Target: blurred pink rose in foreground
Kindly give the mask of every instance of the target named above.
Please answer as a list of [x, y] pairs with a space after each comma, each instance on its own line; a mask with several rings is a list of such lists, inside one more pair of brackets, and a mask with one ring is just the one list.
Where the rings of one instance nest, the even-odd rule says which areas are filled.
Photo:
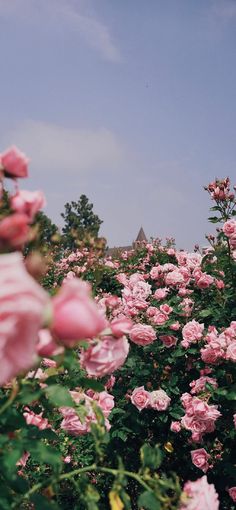
[[35, 281], [27, 272], [24, 265], [20, 252], [6, 255], [0, 255], [0, 358], [0, 386], [23, 371], [27, 370], [32, 366], [36, 352], [36, 345], [38, 337], [38, 332], [42, 326], [44, 312], [49, 302], [48, 295]]
[[56, 296], [52, 299], [53, 309], [53, 314], [52, 331], [61, 342], [68, 347], [73, 347], [80, 340], [92, 338], [99, 334], [106, 326], [106, 321], [90, 294], [90, 285], [77, 278], [73, 278], [72, 280], [69, 280], [64, 283]]
[[64, 349], [62, 346], [58, 346], [52, 336], [50, 331], [48, 329], [44, 328], [39, 331], [38, 336], [38, 341], [36, 346], [37, 354], [42, 357], [47, 357], [57, 355], [62, 353]]
[[16, 178], [23, 177], [28, 177], [28, 167], [29, 159], [25, 155], [25, 154], [20, 151], [14, 146], [13, 147], [8, 148], [5, 152], [1, 154], [1, 163], [5, 173], [6, 177]]
[[11, 247], [15, 249], [21, 248], [28, 239], [29, 231], [29, 217], [22, 213], [14, 213], [4, 218], [0, 223], [0, 245], [7, 245], [7, 247]]
[[128, 354], [129, 350], [129, 344], [127, 338], [124, 336], [118, 339], [116, 339], [110, 336], [106, 336], [100, 341], [91, 346], [86, 350], [83, 351], [80, 356], [80, 361], [83, 368], [87, 371], [88, 375], [95, 377], [101, 377], [108, 374], [112, 373], [123, 365]]
[[25, 214], [28, 216], [29, 222], [33, 222], [35, 216], [38, 211], [46, 205], [46, 201], [43, 192], [39, 191], [18, 190], [15, 195], [11, 197], [10, 204], [11, 202], [11, 208], [16, 212]]
[[218, 495], [213, 484], [208, 484], [207, 477], [203, 475], [203, 477], [193, 482], [189, 480], [184, 486], [184, 491], [181, 497], [181, 505], [179, 510], [219, 510], [219, 502]]

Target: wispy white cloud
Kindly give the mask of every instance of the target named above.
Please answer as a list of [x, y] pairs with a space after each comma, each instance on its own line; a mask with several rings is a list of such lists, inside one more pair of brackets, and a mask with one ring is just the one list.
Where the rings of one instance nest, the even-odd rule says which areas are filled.
[[73, 2], [73, 0], [40, 0], [40, 2], [37, 0], [0, 0], [0, 16], [15, 17], [26, 20], [42, 23], [41, 16], [48, 21], [54, 22], [57, 21], [61, 24], [67, 25], [71, 29], [78, 33], [88, 46], [96, 50], [103, 59], [113, 62], [122, 62], [121, 54], [111, 35], [110, 31], [107, 25], [103, 22], [93, 13], [88, 12], [89, 3], [84, 3], [80, 0]]
[[212, 3], [212, 11], [215, 16], [225, 22], [232, 21], [230, 20], [236, 19], [236, 0], [213, 0]]
[[122, 144], [116, 135], [111, 131], [107, 129], [88, 130], [67, 128], [52, 124], [29, 120], [20, 124], [2, 137], [2, 142], [3, 146], [15, 144], [28, 155], [32, 162], [32, 174], [36, 176], [39, 171], [41, 177], [53, 177], [57, 176], [57, 179], [65, 182], [67, 178], [84, 176], [88, 173], [90, 174], [97, 173], [100, 169], [105, 170], [114, 171], [124, 159], [125, 151]]

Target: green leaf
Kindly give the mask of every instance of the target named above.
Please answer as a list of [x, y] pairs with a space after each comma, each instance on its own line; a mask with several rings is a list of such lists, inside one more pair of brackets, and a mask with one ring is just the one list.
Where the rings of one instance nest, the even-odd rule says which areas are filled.
[[204, 318], [204, 317], [208, 317], [208, 316], [212, 315], [212, 310], [210, 309], [205, 309], [199, 312], [199, 317]]
[[161, 465], [162, 461], [162, 453], [159, 447], [157, 446], [152, 447], [146, 443], [142, 447], [140, 451], [141, 461], [143, 466], [146, 467], [153, 469], [156, 469]]
[[56, 407], [66, 406], [71, 407], [75, 407], [75, 403], [72, 398], [68, 390], [62, 386], [60, 385], [54, 384], [50, 386], [48, 386], [45, 390], [45, 392], [48, 398], [52, 404]]
[[161, 510], [160, 502], [157, 499], [155, 495], [152, 491], [144, 491], [146, 492], [142, 493], [138, 500], [138, 504], [139, 508], [143, 508], [146, 510]]
[[85, 389], [91, 389], [95, 391], [100, 392], [104, 390], [104, 385], [100, 382], [96, 380], [88, 378], [82, 378], [80, 381], [81, 386]]
[[27, 405], [34, 401], [38, 400], [42, 394], [42, 390], [32, 391], [32, 388], [24, 388], [19, 398], [19, 401], [23, 404], [27, 404]]
[[208, 220], [212, 223], [216, 223], [221, 221], [220, 218], [219, 218], [215, 216], [216, 217], [209, 217]]

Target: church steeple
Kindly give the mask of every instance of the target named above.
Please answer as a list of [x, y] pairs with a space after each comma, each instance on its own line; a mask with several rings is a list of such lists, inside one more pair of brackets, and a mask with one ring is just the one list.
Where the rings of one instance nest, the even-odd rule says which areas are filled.
[[143, 242], [143, 241], [147, 242], [147, 238], [145, 234], [142, 225], [139, 231], [138, 235], [135, 241], [136, 242]]

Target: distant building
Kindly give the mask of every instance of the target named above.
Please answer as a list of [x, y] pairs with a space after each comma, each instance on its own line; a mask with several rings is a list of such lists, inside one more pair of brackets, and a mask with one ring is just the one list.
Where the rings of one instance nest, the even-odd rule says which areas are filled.
[[132, 250], [136, 248], [143, 242], [147, 242], [148, 240], [144, 232], [143, 227], [141, 227], [138, 233], [137, 238], [133, 241], [132, 245], [126, 246], [122, 246], [110, 248], [109, 247], [106, 251], [106, 255], [115, 255], [117, 252], [117, 254], [121, 252], [128, 251]]

